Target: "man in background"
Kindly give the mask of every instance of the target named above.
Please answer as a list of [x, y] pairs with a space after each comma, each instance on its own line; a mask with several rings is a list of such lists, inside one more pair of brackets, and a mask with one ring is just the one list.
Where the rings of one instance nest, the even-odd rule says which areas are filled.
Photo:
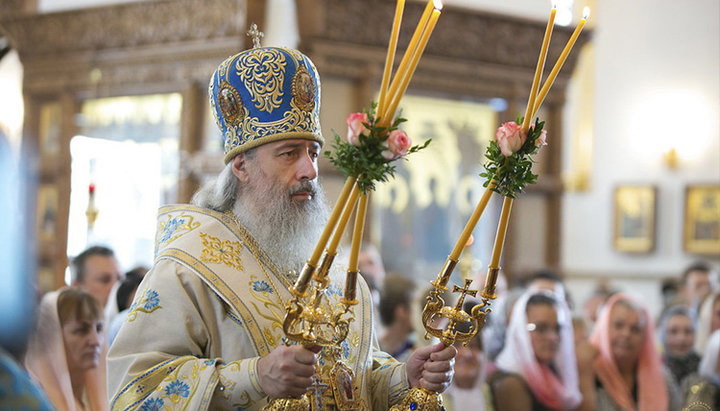
[[73, 285], [83, 289], [93, 296], [103, 307], [107, 306], [108, 301], [111, 291], [115, 285], [121, 278], [121, 273], [118, 262], [112, 250], [106, 247], [100, 246], [92, 246], [81, 253], [72, 260], [72, 265], [74, 273]]

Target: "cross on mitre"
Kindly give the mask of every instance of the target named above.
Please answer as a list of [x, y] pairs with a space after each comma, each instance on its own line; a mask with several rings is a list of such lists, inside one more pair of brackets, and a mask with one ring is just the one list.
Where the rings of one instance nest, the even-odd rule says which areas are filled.
[[257, 24], [253, 23], [252, 23], [249, 30], [246, 33], [246, 35], [252, 38], [253, 44], [253, 48], [261, 48], [260, 39], [264, 37], [264, 33], [258, 30]]

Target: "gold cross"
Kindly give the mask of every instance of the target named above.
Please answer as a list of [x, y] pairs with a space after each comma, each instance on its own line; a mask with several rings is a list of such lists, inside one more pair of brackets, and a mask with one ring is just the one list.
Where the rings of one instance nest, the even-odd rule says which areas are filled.
[[470, 285], [474, 281], [471, 279], [465, 279], [465, 284], [463, 288], [454, 285], [453, 292], [460, 292], [461, 294], [457, 302], [456, 307], [455, 305], [456, 310], [462, 310], [462, 306], [465, 298], [468, 295], [475, 297], [477, 293], [477, 290], [469, 290]]
[[322, 379], [319, 374], [312, 375], [312, 386], [307, 390], [311, 392], [312, 410], [315, 411], [325, 411], [324, 399], [323, 398], [325, 392], [329, 388], [328, 384], [323, 383]]
[[249, 30], [246, 33], [246, 35], [252, 38], [253, 44], [253, 48], [261, 48], [260, 39], [264, 37], [264, 33], [258, 30], [257, 24], [253, 23], [252, 23]]

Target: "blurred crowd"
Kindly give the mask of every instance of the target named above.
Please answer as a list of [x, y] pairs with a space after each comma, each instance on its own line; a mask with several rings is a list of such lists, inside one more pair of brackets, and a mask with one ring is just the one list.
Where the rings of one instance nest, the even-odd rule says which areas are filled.
[[[447, 410], [708, 410], [720, 410], [720, 289], [717, 269], [704, 262], [695, 262], [676, 277], [663, 283], [663, 308], [659, 314], [651, 315], [645, 303], [629, 295], [626, 290], [611, 289], [604, 281], [582, 301], [569, 293], [561, 277], [550, 271], [539, 271], [520, 281], [498, 280], [497, 299], [491, 302], [483, 329], [467, 345], [457, 344], [458, 353], [452, 385], [443, 395]], [[379, 339], [380, 349], [405, 359], [413, 349], [431, 342], [426, 339], [424, 326], [420, 320], [429, 290], [406, 276], [372, 268], [363, 270], [378, 297]], [[469, 315], [475, 305], [483, 303], [479, 297], [466, 297], [463, 308]], [[456, 295], [445, 293], [443, 297], [446, 306], [454, 306]], [[375, 267], [382, 267], [377, 250], [372, 250]], [[475, 288], [482, 288], [485, 279], [475, 278]], [[433, 327], [443, 327], [441, 317]]]

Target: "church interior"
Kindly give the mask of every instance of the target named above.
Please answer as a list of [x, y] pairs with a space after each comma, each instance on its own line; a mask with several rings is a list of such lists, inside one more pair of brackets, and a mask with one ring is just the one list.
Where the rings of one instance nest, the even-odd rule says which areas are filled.
[[[395, 6], [388, 0], [7, 0], [0, 2], [0, 135], [5, 152], [2, 206], [10, 236], [1, 239], [3, 261], [13, 261], [2, 275], [9, 287], [0, 291], [4, 305], [13, 306], [15, 285], [32, 278], [39, 294], [70, 284], [69, 260], [90, 245], [103, 244], [113, 248], [123, 269], [153, 265], [157, 207], [188, 202], [199, 187], [222, 169], [222, 138], [210, 113], [207, 96], [208, 80], [220, 61], [252, 45], [246, 33], [253, 22], [264, 32], [263, 45], [296, 47], [312, 59], [322, 79], [320, 121], [329, 151], [334, 134], [345, 133], [344, 117], [377, 99]], [[537, 116], [546, 121], [547, 143], [536, 159], [537, 182], [516, 197], [503, 250], [502, 271], [511, 285], [544, 268], [560, 274], [579, 308], [600, 286], [627, 292], [643, 300], [657, 316], [663, 305], [663, 291], [691, 262], [706, 261], [717, 271], [720, 260], [720, 4], [715, 0], [679, 1], [661, 0], [556, 0], [557, 14], [545, 72], [546, 76], [589, 6], [592, 14]], [[371, 196], [364, 239], [380, 249], [386, 270], [428, 283], [436, 276], [483, 191], [483, 154], [501, 123], [515, 119], [525, 108], [551, 1], [447, 0], [400, 107], [408, 135], [418, 142], [433, 139], [428, 148], [399, 165], [394, 179], [380, 185]], [[493, 198], [474, 232], [474, 243], [464, 251], [467, 270], [485, 278], [503, 201]], [[406, 48], [426, 1], [407, 0], [397, 50]], [[319, 178], [330, 200], [336, 198], [345, 177], [322, 155]]]

